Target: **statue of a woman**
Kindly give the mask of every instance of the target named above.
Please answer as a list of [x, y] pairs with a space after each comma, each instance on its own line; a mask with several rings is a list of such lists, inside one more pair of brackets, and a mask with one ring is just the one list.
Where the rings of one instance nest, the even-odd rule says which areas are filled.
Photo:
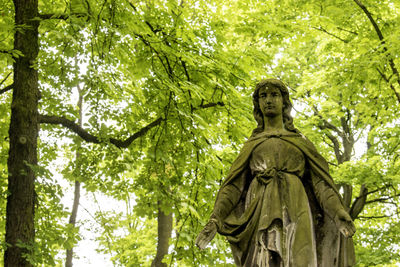
[[236, 265], [249, 267], [290, 266], [327, 266], [354, 266], [354, 249], [351, 237], [355, 231], [354, 225], [342, 202], [341, 198], [328, 171], [328, 164], [316, 150], [312, 143], [295, 128], [290, 113], [292, 106], [287, 88], [281, 81], [274, 79], [266, 79], [257, 84], [253, 97], [254, 113], [258, 126], [245, 144], [230, 170], [218, 193], [211, 218], [197, 238], [195, 243], [202, 249], [213, 239], [216, 233], [226, 236], [231, 246]]

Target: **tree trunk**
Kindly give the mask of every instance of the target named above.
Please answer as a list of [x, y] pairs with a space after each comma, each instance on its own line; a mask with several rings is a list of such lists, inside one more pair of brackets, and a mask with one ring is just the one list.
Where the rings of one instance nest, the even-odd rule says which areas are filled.
[[168, 254], [169, 242], [170, 236], [171, 238], [172, 228], [172, 224], [173, 220], [172, 213], [171, 213], [167, 215], [162, 211], [159, 203], [158, 214], [158, 240], [156, 257], [154, 259], [151, 265], [151, 267], [166, 267], [167, 265], [168, 264], [162, 263], [164, 256]]
[[[75, 226], [80, 197], [80, 183], [79, 181], [75, 181], [75, 187], [74, 196], [73, 205], [70, 218], [69, 223]], [[72, 267], [73, 252], [73, 248], [71, 248], [66, 250], [66, 258], [65, 267]], [[77, 158], [79, 157], [79, 153], [77, 153]]]
[[[80, 190], [81, 184], [77, 179], [75, 182], [74, 192], [74, 196], [72, 209], [69, 221], [69, 224], [72, 224], [75, 228], [78, 209], [80, 198]], [[77, 86], [78, 92], [78, 96], [79, 94], [78, 102], [77, 104], [79, 113], [78, 122], [79, 126], [82, 127], [82, 111], [83, 99], [82, 90], [79, 85]], [[72, 267], [73, 252], [73, 248], [71, 248], [66, 250], [66, 258], [65, 267]], [[75, 159], [77, 163], [79, 163], [81, 155], [79, 152], [79, 149], [80, 145], [78, 145], [78, 149], [76, 153], [76, 157]], [[76, 168], [78, 169], [80, 165], [76, 163]], [[77, 61], [76, 59], [76, 63], [77, 65]]]
[[38, 14], [38, 0], [14, 0], [15, 14], [15, 24], [17, 28], [14, 37], [14, 49], [21, 51], [24, 55], [15, 59], [14, 68], [14, 76], [13, 95], [11, 107], [11, 118], [9, 130], [9, 138], [10, 142], [8, 162], [8, 188], [9, 194], [7, 198], [6, 217], [6, 235], [5, 239], [7, 246], [4, 256], [5, 267], [32, 266], [32, 263], [28, 262], [25, 255], [33, 255], [29, 246], [34, 246], [34, 216], [35, 194], [34, 184], [35, 178], [34, 171], [28, 166], [37, 164], [38, 113], [38, 102], [40, 93], [38, 87], [38, 73], [35, 66], [38, 53], [38, 22], [35, 18]]

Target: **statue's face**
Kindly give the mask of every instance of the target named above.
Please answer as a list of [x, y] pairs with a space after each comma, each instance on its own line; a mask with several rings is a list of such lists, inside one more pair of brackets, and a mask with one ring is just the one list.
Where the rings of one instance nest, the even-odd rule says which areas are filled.
[[277, 116], [282, 114], [283, 102], [282, 94], [281, 93], [279, 89], [274, 87], [268, 88], [269, 87], [264, 87], [259, 90], [259, 104], [261, 111], [265, 117], [272, 117]]

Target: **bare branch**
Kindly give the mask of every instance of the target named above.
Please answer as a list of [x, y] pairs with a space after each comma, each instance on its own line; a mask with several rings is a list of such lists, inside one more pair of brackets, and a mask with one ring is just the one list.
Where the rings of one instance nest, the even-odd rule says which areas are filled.
[[9, 72], [11, 73], [8, 73], [4, 79], [0, 82], [0, 86], [4, 85], [3, 84], [13, 72]]
[[352, 198], [353, 188], [351, 185], [347, 184], [342, 184], [341, 187], [343, 190], [343, 201], [346, 207], [350, 207], [351, 202]]
[[342, 140], [343, 152], [340, 149], [340, 143], [337, 137], [330, 132], [324, 132], [326, 136], [330, 139], [333, 144], [334, 151], [339, 165], [340, 164], [346, 161], [350, 160], [352, 149], [354, 145], [354, 138], [351, 132], [349, 124], [351, 117], [350, 113], [347, 109], [347, 117], [341, 117], [340, 119], [342, 130], [325, 119], [319, 112], [316, 106], [313, 106], [314, 114], [321, 119], [322, 123], [317, 126], [322, 130], [328, 129], [336, 133]]
[[390, 200], [396, 197], [399, 197], [400, 195], [400, 194], [394, 194], [396, 195], [385, 197], [379, 198], [368, 201], [365, 203], [368, 204], [378, 202], [382, 202], [387, 203], [387, 200]]
[[393, 85], [394, 84], [391, 84], [388, 77], [380, 70], [378, 69], [380, 68], [376, 68], [379, 73], [384, 80], [388, 83], [390, 87], [393, 91], [394, 92], [399, 103], [400, 103], [400, 93], [396, 91], [396, 90]]
[[198, 107], [200, 108], [194, 108], [194, 110], [201, 108], [207, 108], [217, 106], [222, 106], [226, 105], [222, 102], [214, 102], [216, 103], [212, 103], [202, 104]]
[[342, 158], [343, 158], [343, 154], [340, 149], [340, 145], [338, 139], [336, 137], [329, 133], [325, 133], [326, 136], [330, 139], [333, 144], [333, 146], [336, 158], [339, 164], [343, 163]]
[[190, 76], [187, 69], [186, 62], [184, 61], [180, 58], [181, 63], [185, 73], [187, 79], [188, 81], [192, 80], [190, 78]]
[[335, 149], [335, 146], [328, 142], [324, 134], [322, 137], [324, 142], [330, 147], [330, 148]]
[[352, 151], [354, 144], [354, 138], [349, 125], [350, 123], [351, 115], [348, 109], [346, 109], [347, 115], [347, 120], [344, 116], [340, 118], [343, 131], [342, 141], [343, 147], [343, 161], [346, 161], [350, 160]]
[[[342, 127], [343, 131], [344, 129], [344, 134], [349, 136], [351, 135], [351, 131], [349, 126], [348, 123], [350, 119], [350, 115], [351, 116], [348, 112], [348, 119], [344, 118], [346, 117], [341, 117], [340, 119]], [[346, 109], [347, 111], [349, 110], [347, 109]]]
[[96, 143], [100, 143], [100, 142], [96, 136], [92, 135], [89, 133], [84, 129], [74, 122], [66, 118], [62, 117], [45, 115], [39, 115], [39, 123], [44, 123], [57, 125], [58, 124], [63, 125], [63, 126], [68, 128], [79, 135], [81, 138], [88, 142]]
[[339, 40], [345, 43], [349, 43], [349, 40], [343, 39], [340, 37], [334, 34], [329, 32], [320, 26], [318, 27], [311, 27], [317, 30], [321, 31]]
[[[54, 116], [43, 115], [39, 115], [39, 119], [40, 123], [54, 124], [57, 125], [57, 124], [62, 125], [67, 128], [71, 130], [77, 134], [83, 139], [88, 142], [95, 143], [100, 143], [99, 138], [91, 134], [74, 122], [68, 119], [62, 117]], [[160, 117], [151, 123], [141, 129], [137, 132], [132, 135], [125, 140], [121, 140], [113, 138], [108, 139], [111, 143], [120, 148], [126, 148], [135, 140], [140, 137], [144, 135], [151, 129], [156, 126], [160, 124], [164, 119]]]
[[358, 35], [358, 33], [354, 31], [349, 30], [339, 27], [337, 27], [337, 29], [350, 33], [354, 35]]
[[12, 89], [13, 89], [14, 84], [10, 84], [12, 85], [9, 85], [0, 90], [0, 95]]
[[336, 167], [338, 167], [338, 164], [328, 161], [328, 163], [327, 161], [328, 165]]
[[362, 219], [367, 219], [367, 220], [371, 219], [375, 219], [388, 218], [393, 216], [391, 215], [382, 215], [380, 216], [360, 216], [357, 218]]
[[366, 203], [368, 193], [368, 189], [366, 187], [364, 183], [361, 187], [359, 195], [355, 200], [352, 205], [349, 212], [350, 215], [353, 220], [356, 219], [363, 209]]
[[133, 8], [136, 13], [137, 11], [137, 10], [136, 6], [135, 6], [129, 1], [127, 1], [128, 3], [132, 8], [132, 10]]
[[0, 53], [7, 54], [13, 55], [12, 54], [10, 50], [9, 50], [0, 50]]
[[375, 193], [384, 189], [386, 189], [392, 186], [390, 185], [385, 185], [384, 187], [378, 188], [372, 191], [368, 191], [362, 195], [360, 193], [360, 197], [365, 197], [363, 196], [369, 195]]

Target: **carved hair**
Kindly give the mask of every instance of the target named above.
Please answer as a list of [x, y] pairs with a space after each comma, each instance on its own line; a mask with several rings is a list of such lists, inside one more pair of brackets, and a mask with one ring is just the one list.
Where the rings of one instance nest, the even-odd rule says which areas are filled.
[[262, 112], [259, 105], [259, 93], [260, 89], [265, 88], [276, 88], [280, 90], [282, 96], [283, 104], [282, 117], [283, 115], [283, 123], [286, 130], [294, 132], [298, 132], [298, 130], [294, 127], [293, 122], [293, 118], [290, 114], [292, 108], [292, 104], [289, 98], [289, 92], [287, 88], [284, 83], [279, 80], [275, 79], [266, 79], [259, 82], [256, 86], [255, 90], [253, 94], [253, 107], [254, 105], [253, 114], [255, 119], [257, 123], [257, 128], [254, 129], [252, 135], [253, 136], [263, 131], [264, 129], [264, 121]]

